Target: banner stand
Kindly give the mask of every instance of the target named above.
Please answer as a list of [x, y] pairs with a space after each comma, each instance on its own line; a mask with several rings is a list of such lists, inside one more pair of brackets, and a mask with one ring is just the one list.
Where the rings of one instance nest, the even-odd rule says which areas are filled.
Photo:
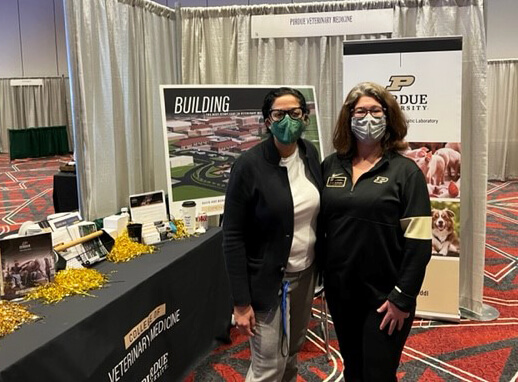
[[[460, 208], [462, 197], [470, 190], [461, 190], [461, 137], [462, 123], [461, 119], [462, 97], [462, 36], [448, 36], [444, 37], [344, 41], [343, 46], [343, 79], [344, 93], [360, 82], [368, 81], [380, 84], [394, 95], [406, 117], [408, 126], [407, 140], [410, 148], [401, 154], [415, 161], [425, 177], [432, 209], [432, 256], [426, 270], [426, 275], [417, 299], [416, 317], [449, 321], [460, 322], [459, 292], [460, 286], [460, 254], [463, 247], [460, 238], [461, 227]], [[488, 317], [493, 317], [494, 313], [488, 311]]]
[[460, 308], [461, 317], [471, 320], [484, 322], [496, 320], [500, 315], [499, 311], [495, 308], [491, 306], [486, 304], [482, 304], [481, 314], [478, 314], [469, 310], [465, 308]]

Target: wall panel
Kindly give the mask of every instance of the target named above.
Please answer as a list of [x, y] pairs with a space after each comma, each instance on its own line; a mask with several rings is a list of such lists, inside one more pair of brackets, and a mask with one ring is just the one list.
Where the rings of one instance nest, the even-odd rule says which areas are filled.
[[487, 14], [487, 59], [495, 59], [518, 58], [518, 24], [517, 20], [518, 12], [518, 1], [514, 0], [486, 0], [484, 4]]
[[22, 65], [20, 43], [20, 38], [17, 0], [0, 0], [0, 78], [17, 77], [22, 76]]
[[[0, 78], [19, 77], [68, 75], [65, 41], [63, 0], [0, 0]], [[514, 19], [518, 8], [518, 2], [514, 0], [496, 0], [483, 2], [487, 13], [487, 59], [506, 58], [518, 58], [518, 45], [516, 41], [518, 26]], [[284, 3], [303, 2], [307, 0], [177, 0], [184, 7], [202, 7], [209, 6], [275, 4]], [[157, 0], [160, 4], [174, 8], [176, 0]]]
[[[270, 4], [284, 4], [287, 2], [283, 0], [271, 0], [267, 1], [261, 0], [250, 0], [250, 5]], [[290, 3], [292, 3], [291, 0]]]
[[65, 26], [64, 17], [64, 8], [62, 0], [54, 0], [55, 14], [55, 30], [56, 36], [57, 58], [57, 71], [58, 75], [68, 76], [68, 68], [66, 46]]
[[26, 77], [57, 76], [57, 56], [55, 26], [54, 4], [54, 0], [24, 0], [19, 2], [22, 48], [23, 74]]
[[208, 6], [210, 7], [221, 6], [240, 5], [248, 5], [248, 0], [208, 0]]

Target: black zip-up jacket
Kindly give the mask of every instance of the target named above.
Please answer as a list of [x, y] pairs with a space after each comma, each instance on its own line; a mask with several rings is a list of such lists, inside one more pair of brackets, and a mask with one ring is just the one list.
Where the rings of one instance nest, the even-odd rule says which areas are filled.
[[[278, 296], [291, 248], [294, 228], [294, 207], [286, 168], [279, 166], [281, 157], [274, 143], [273, 136], [244, 153], [234, 163], [226, 193], [223, 223], [223, 248], [235, 306], [251, 305], [257, 311], [267, 311], [278, 306]], [[316, 149], [309, 141], [298, 139], [299, 152], [304, 163], [307, 177], [321, 192], [322, 181], [319, 157]], [[314, 255], [318, 257], [317, 250]]]
[[323, 163], [324, 188], [322, 192], [321, 214], [322, 228], [326, 234], [326, 242], [324, 279], [327, 296], [333, 295], [341, 300], [354, 301], [378, 308], [387, 298], [405, 312], [412, 310], [423, 281], [426, 266], [431, 256], [431, 211], [426, 182], [423, 173], [413, 161], [395, 152], [387, 152], [372, 169], [361, 176], [353, 187], [352, 182], [352, 159], [334, 154], [327, 157]]

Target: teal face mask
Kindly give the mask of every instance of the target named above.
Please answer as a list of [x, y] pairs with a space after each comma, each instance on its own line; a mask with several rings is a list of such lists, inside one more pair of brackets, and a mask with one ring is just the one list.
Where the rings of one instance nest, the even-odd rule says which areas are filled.
[[283, 144], [291, 144], [296, 142], [300, 138], [306, 127], [305, 123], [300, 119], [292, 119], [288, 114], [280, 121], [274, 121], [271, 125], [271, 130], [272, 134], [276, 137], [279, 142]]

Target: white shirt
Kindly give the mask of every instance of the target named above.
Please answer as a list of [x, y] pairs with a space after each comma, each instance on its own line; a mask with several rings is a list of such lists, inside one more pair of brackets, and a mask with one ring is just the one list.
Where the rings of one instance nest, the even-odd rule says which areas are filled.
[[316, 224], [320, 206], [320, 196], [317, 187], [307, 178], [304, 163], [299, 154], [298, 146], [294, 153], [286, 158], [281, 158], [279, 165], [287, 169], [288, 176], [294, 207], [294, 226], [293, 239], [286, 272], [299, 272], [309, 267], [313, 262], [315, 255], [314, 246], [316, 239]]

